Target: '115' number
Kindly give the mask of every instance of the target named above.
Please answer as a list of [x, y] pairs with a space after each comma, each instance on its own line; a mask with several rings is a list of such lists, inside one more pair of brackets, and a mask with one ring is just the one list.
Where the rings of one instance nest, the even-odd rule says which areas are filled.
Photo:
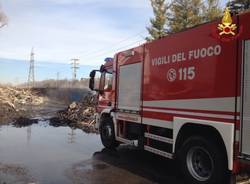
[[179, 69], [179, 80], [193, 80], [195, 77], [195, 68], [193, 65], [192, 67], [188, 67], [182, 68]]

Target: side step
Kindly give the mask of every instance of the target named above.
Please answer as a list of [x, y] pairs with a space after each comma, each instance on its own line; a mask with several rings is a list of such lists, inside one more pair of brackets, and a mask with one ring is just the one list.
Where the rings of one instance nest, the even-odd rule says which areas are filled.
[[160, 150], [149, 146], [144, 145], [144, 150], [146, 150], [150, 152], [154, 153], [158, 155], [160, 155], [167, 158], [172, 159], [173, 159], [173, 154], [166, 152]]
[[123, 143], [131, 145], [138, 146], [138, 141], [136, 140], [130, 140], [120, 137], [116, 137], [116, 140]]
[[147, 139], [148, 138], [159, 141], [170, 144], [173, 144], [173, 139], [168, 138], [153, 134], [149, 133], [145, 133], [144, 135]]

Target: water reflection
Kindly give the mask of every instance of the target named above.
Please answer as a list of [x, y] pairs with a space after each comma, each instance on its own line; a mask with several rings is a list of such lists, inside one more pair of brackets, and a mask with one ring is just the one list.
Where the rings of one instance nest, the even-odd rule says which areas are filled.
[[[95, 134], [88, 134], [79, 129], [74, 129], [64, 126], [56, 127], [50, 126], [50, 120], [31, 120], [35, 124], [27, 125], [31, 122], [25, 122], [21, 125], [14, 124], [11, 126], [4, 126], [0, 127], [1, 131], [0, 136], [0, 163], [9, 164], [20, 164], [29, 171], [38, 183], [58, 183], [62, 184], [67, 183], [72, 183], [69, 178], [65, 174], [65, 170], [72, 167], [76, 163], [86, 160], [91, 159], [94, 152], [101, 150], [103, 146], [101, 145], [99, 135]], [[1, 175], [1, 169], [0, 171], [0, 177]]]
[[75, 143], [76, 137], [75, 138], [76, 134], [77, 133], [75, 133], [73, 128], [72, 127], [70, 133], [68, 133], [69, 137], [69, 142], [70, 144]]
[[28, 145], [31, 139], [31, 133], [32, 135], [31, 131], [32, 129], [30, 125], [28, 128], [27, 126], [27, 143]]
[[32, 119], [21, 117], [19, 118], [12, 123], [13, 126], [18, 128], [25, 127], [35, 124], [38, 124], [39, 120], [37, 119]]

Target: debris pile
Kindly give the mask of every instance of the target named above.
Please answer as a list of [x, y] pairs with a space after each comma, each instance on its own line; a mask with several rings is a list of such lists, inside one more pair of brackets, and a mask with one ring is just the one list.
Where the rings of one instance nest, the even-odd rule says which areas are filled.
[[39, 96], [35, 93], [28, 89], [22, 89], [10, 87], [6, 87], [0, 86], [0, 118], [1, 116], [0, 122], [3, 121], [7, 121], [11, 119], [13, 119], [12, 120], [16, 118], [25, 111], [23, 107], [25, 105], [39, 105], [43, 103], [44, 103], [44, 97]]
[[22, 89], [6, 87], [0, 87], [0, 102], [7, 103], [11, 106], [15, 108], [15, 104], [27, 104], [38, 105], [43, 103], [44, 102], [44, 98], [40, 96], [39, 96], [30, 90], [28, 89]]
[[86, 95], [81, 102], [74, 102], [70, 104], [66, 110], [60, 111], [58, 112], [58, 116], [61, 121], [64, 122], [68, 122], [69, 126], [74, 126], [72, 127], [80, 128], [88, 132], [96, 132], [95, 127], [94, 129], [95, 121], [94, 115], [95, 113], [95, 107], [97, 103], [96, 96], [91, 94]]
[[237, 175], [236, 178], [236, 182], [237, 180], [236, 184], [249, 184], [250, 182], [249, 174], [245, 173], [243, 174]]

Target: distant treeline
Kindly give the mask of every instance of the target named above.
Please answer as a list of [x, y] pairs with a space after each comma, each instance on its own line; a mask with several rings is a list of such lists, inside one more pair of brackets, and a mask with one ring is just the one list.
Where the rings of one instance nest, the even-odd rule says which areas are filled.
[[[85, 79], [83, 78], [80, 80], [70, 80], [66, 79], [60, 80], [48, 79], [50, 80], [36, 81], [34, 84], [34, 86], [30, 85], [33, 87], [40, 88], [86, 88], [88, 87], [89, 79]], [[29, 87], [29, 84], [27, 83], [22, 83], [24, 84], [17, 85], [17, 87]]]

